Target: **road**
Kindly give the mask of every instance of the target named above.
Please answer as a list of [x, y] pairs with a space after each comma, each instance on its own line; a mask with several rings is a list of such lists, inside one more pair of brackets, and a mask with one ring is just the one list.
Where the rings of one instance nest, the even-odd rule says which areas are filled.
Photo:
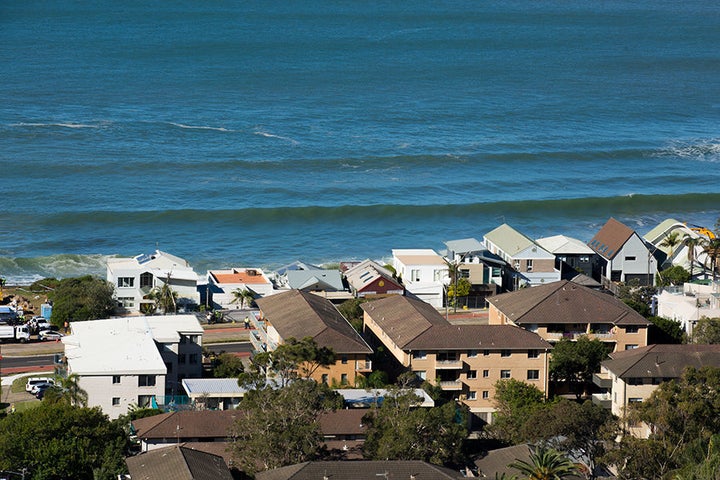
[[[32, 371], [35, 369], [42, 370], [52, 366], [54, 361], [54, 355], [37, 355], [33, 356], [11, 356], [13, 357], [4, 356], [0, 362], [0, 373], [4, 375], [26, 371]], [[223, 352], [230, 353], [235, 353], [243, 356], [248, 355], [252, 352], [252, 345], [248, 342], [233, 342], [227, 343], [210, 344], [205, 347], [210, 351], [217, 353]]]

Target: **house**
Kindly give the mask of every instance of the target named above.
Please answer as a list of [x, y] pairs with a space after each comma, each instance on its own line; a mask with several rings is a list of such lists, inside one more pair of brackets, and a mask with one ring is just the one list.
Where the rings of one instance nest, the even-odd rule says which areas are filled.
[[125, 459], [131, 479], [144, 480], [232, 480], [233, 477], [223, 458], [219, 456], [193, 449], [185, 444], [178, 444], [127, 458]]
[[511, 378], [528, 382], [544, 392], [548, 390], [548, 354], [552, 346], [536, 334], [515, 326], [507, 325], [452, 325], [437, 310], [427, 303], [407, 297], [394, 296], [364, 303], [360, 306], [364, 311], [364, 328], [367, 336], [372, 336], [375, 344], [381, 344], [403, 369], [414, 372], [417, 377], [439, 386], [459, 401], [467, 405], [476, 418], [485, 422], [491, 422], [495, 407], [493, 401], [496, 381]]
[[507, 290], [516, 290], [522, 286], [535, 286], [560, 280], [560, 270], [555, 267], [555, 256], [531, 239], [507, 224], [504, 224], [484, 235], [484, 243], [487, 249], [507, 262], [514, 270], [509, 278], [505, 278], [503, 285]]
[[490, 325], [515, 325], [536, 333], [541, 337], [551, 343], [563, 339], [575, 340], [581, 336], [597, 339], [612, 346], [614, 351], [630, 349], [646, 346], [648, 339], [648, 327], [652, 324], [630, 307], [610, 294], [588, 288], [566, 280], [503, 294], [488, 299], [490, 305], [488, 319]]
[[410, 479], [457, 480], [465, 478], [461, 472], [416, 460], [396, 460], [392, 461], [316, 461], [306, 462], [257, 473], [256, 480], [321, 480], [325, 479], [340, 480], [375, 480], [379, 478], [390, 479]]
[[658, 270], [658, 260], [655, 255], [658, 251], [654, 246], [639, 236], [634, 230], [611, 217], [587, 245], [607, 262], [600, 278], [605, 282], [619, 282], [628, 283], [636, 280], [641, 285], [655, 285], [655, 275]]
[[448, 274], [449, 270], [447, 265], [443, 258], [432, 249], [392, 249], [392, 264], [399, 278], [401, 278], [405, 286], [407, 294], [426, 302], [437, 308], [442, 308], [444, 304], [444, 290], [449, 280]]
[[[601, 372], [594, 375], [594, 382], [607, 392], [593, 395], [593, 402], [611, 409], [612, 413], [622, 418], [628, 405], [648, 399], [661, 382], [680, 378], [686, 367], [700, 368], [704, 366], [720, 367], [720, 345], [674, 344], [672, 345], [651, 345], [633, 350], [612, 353], [609, 360], [602, 362]], [[631, 434], [646, 439], [650, 433], [649, 427], [644, 424], [625, 424]]]
[[342, 301], [352, 298], [352, 296], [345, 288], [340, 271], [335, 269], [325, 269], [321, 267], [296, 261], [279, 269], [273, 273], [273, 279], [276, 289], [281, 290], [298, 290], [316, 293], [331, 300]]
[[707, 281], [698, 281], [690, 283], [686, 283], [682, 286], [672, 286], [662, 287], [654, 298], [656, 310], [658, 316], [680, 322], [687, 334], [692, 336], [694, 327], [701, 318], [720, 318], [720, 283]]
[[569, 279], [575, 276], [576, 273], [581, 273], [598, 281], [605, 265], [605, 261], [594, 251], [587, 246], [587, 244], [577, 239], [563, 235], [558, 235], [536, 239], [536, 242], [546, 250], [556, 256], [556, 268], [560, 269], [564, 278]]
[[274, 293], [273, 284], [268, 276], [260, 268], [234, 268], [226, 270], [212, 270], [207, 272], [206, 298], [205, 303], [217, 309], [237, 309], [242, 307], [241, 303], [233, 292], [247, 291], [254, 297], [261, 297], [270, 295]]
[[183, 388], [195, 408], [203, 409], [222, 410], [229, 410], [237, 408], [239, 404], [246, 392], [244, 388], [239, 386], [237, 378], [184, 378], [181, 382]]
[[405, 291], [403, 285], [394, 277], [393, 273], [377, 263], [369, 259], [367, 259], [347, 269], [344, 273], [347, 282], [350, 288], [351, 293], [357, 298], [376, 295], [403, 295]]
[[[693, 227], [674, 219], [670, 218], [663, 221], [644, 235], [643, 239], [664, 253], [667, 257], [661, 268], [662, 269], [672, 266], [680, 266], [694, 273], [704, 273], [707, 254], [703, 250], [701, 242], [708, 239], [708, 235], [713, 233], [701, 227]], [[672, 235], [676, 236], [678, 243], [674, 246], [663, 245], [668, 237]], [[686, 239], [696, 240], [696, 245], [690, 246], [684, 243]]]
[[506, 262], [486, 249], [483, 244], [474, 238], [465, 238], [467, 239], [452, 240], [444, 242], [447, 248], [446, 257], [449, 262], [456, 267], [459, 278], [466, 278], [472, 286], [470, 293], [465, 304], [472, 308], [481, 308], [485, 306], [485, 299], [503, 290], [503, 284], [504, 270], [509, 270]]
[[[474, 462], [477, 469], [478, 477], [494, 479], [517, 477], [520, 471], [509, 466], [513, 463], [519, 461], [532, 464], [531, 458], [535, 450], [535, 446], [528, 444], [520, 444], [512, 446], [488, 451], [486, 455]], [[578, 474], [564, 477], [570, 480], [576, 480], [585, 479], [584, 475]], [[587, 472], [587, 468], [583, 463], [579, 462], [575, 464]]]
[[155, 302], [147, 297], [152, 290], [167, 285], [178, 294], [177, 303], [179, 310], [198, 304], [200, 299], [199, 293], [197, 289], [198, 277], [187, 261], [183, 259], [156, 249], [155, 253], [139, 255], [131, 258], [107, 258], [107, 279], [115, 288], [114, 297], [117, 301], [117, 307], [121, 312], [136, 313], [141, 311], [141, 305], [146, 304], [151, 307]]
[[71, 335], [62, 338], [68, 374], [78, 374], [80, 386], [88, 393], [88, 406], [99, 406], [111, 419], [127, 412], [130, 406], [164, 405], [166, 398], [180, 393], [180, 382], [184, 377], [202, 377], [202, 343], [203, 329], [194, 315], [171, 315], [167, 316], [134, 317], [78, 322], [73, 322]]
[[321, 367], [311, 375], [316, 381], [332, 384], [355, 385], [357, 378], [373, 371], [369, 357], [373, 352], [370, 347], [330, 301], [314, 294], [296, 290], [290, 290], [269, 297], [258, 299], [257, 303], [260, 309], [260, 320], [253, 320], [256, 329], [251, 332], [250, 339], [256, 351], [272, 351], [290, 338], [300, 340], [306, 337], [312, 337], [319, 346], [331, 348], [335, 354], [336, 359], [335, 364], [328, 367]]

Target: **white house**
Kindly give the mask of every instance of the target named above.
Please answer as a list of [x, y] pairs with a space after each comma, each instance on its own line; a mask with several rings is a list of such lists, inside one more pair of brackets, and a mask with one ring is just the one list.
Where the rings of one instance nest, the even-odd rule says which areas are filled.
[[63, 338], [68, 374], [78, 374], [80, 386], [88, 393], [88, 406], [99, 406], [111, 419], [126, 413], [131, 405], [146, 406], [164, 403], [165, 395], [181, 394], [182, 388], [178, 382], [185, 378], [201, 377], [202, 373], [202, 341], [203, 329], [194, 315], [172, 315], [168, 316], [130, 317], [80, 322], [72, 322], [72, 334]]
[[686, 283], [681, 287], [664, 287], [655, 297], [658, 316], [677, 321], [681, 323], [687, 333], [691, 336], [695, 324], [701, 317], [716, 318], [720, 317], [720, 282], [706, 284]]
[[[712, 233], [705, 228], [688, 226], [687, 224], [671, 218], [663, 221], [643, 236], [644, 239], [666, 254], [667, 258], [662, 267], [667, 268], [671, 266], [681, 266], [696, 276], [704, 273], [707, 254], [704, 250], [701, 244], [690, 247], [685, 243], [685, 239], [695, 239], [700, 241], [707, 240]], [[680, 243], [671, 248], [666, 245], [662, 245], [666, 238], [672, 234], [676, 234]], [[690, 262], [692, 259], [692, 266]]]
[[144, 254], [129, 258], [108, 258], [107, 263], [107, 280], [114, 285], [118, 308], [128, 312], [140, 312], [140, 305], [144, 303], [154, 303], [146, 298], [153, 288], [168, 284], [178, 295], [177, 302], [180, 310], [185, 306], [199, 303], [199, 294], [197, 289], [198, 277], [187, 261], [157, 249], [153, 254]]
[[275, 293], [273, 289], [273, 283], [261, 269], [257, 268], [235, 268], [227, 270], [212, 270], [207, 272], [207, 292], [209, 304], [217, 308], [232, 309], [241, 307], [240, 303], [237, 301], [233, 292], [246, 290], [252, 294], [254, 298], [267, 296]]
[[408, 293], [417, 298], [437, 308], [443, 308], [443, 295], [445, 286], [449, 280], [449, 270], [448, 266], [442, 257], [432, 249], [392, 249], [392, 264], [397, 274], [402, 280]]

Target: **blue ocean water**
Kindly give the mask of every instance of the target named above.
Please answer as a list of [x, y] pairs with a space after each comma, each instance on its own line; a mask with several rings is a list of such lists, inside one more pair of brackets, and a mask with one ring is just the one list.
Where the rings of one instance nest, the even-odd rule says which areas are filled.
[[48, 275], [63, 276], [102, 271], [105, 255], [135, 255], [158, 248], [188, 259], [197, 270], [246, 265], [274, 267], [299, 259], [316, 263], [390, 256], [391, 248], [443, 248], [443, 240], [481, 236], [504, 221], [533, 237], [564, 233], [588, 241], [611, 215], [644, 233], [666, 217], [711, 226], [720, 215], [720, 5], [711, 0], [568, 2], [564, 1], [340, 2], [80, 2], [58, 1], [0, 2], [0, 274], [18, 282]]

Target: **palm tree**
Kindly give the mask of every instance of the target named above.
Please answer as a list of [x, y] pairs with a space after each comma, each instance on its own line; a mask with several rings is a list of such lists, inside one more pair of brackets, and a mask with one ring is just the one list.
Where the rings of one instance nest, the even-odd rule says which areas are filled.
[[565, 456], [559, 452], [553, 449], [547, 449], [543, 447], [538, 447], [531, 455], [529, 461], [525, 461], [517, 460], [509, 465], [512, 468], [519, 470], [523, 475], [527, 475], [528, 480], [560, 480], [577, 474], [578, 470], [574, 463]]
[[696, 257], [696, 248], [703, 246], [703, 239], [699, 237], [694, 237], [689, 234], [685, 234], [684, 238], [682, 243], [688, 248], [687, 257], [690, 267], [690, 278], [692, 281], [694, 268], [694, 264]]
[[663, 240], [659, 245], [660, 247], [664, 247], [668, 248], [668, 259], [672, 258], [674, 252], [674, 248], [678, 245], [681, 244], [680, 233], [676, 231], [674, 231], [667, 234]]
[[154, 287], [148, 295], [147, 298], [154, 300], [156, 308], [162, 309], [164, 314], [170, 312], [175, 313], [177, 310], [177, 301], [178, 293], [171, 288], [168, 281], [161, 286]]
[[50, 403], [65, 402], [71, 405], [83, 407], [87, 406], [88, 394], [79, 384], [80, 377], [76, 374], [71, 374], [66, 377], [58, 376], [56, 379], [56, 385], [46, 390], [44, 395], [43, 400]]
[[720, 259], [720, 238], [707, 239], [703, 244], [703, 251], [707, 254], [706, 267], [707, 269], [708, 263], [713, 276], [713, 281], [715, 281], [717, 277], [718, 263]]
[[231, 292], [233, 296], [231, 303], [240, 303], [240, 308], [244, 308], [246, 302], [249, 307], [254, 300], [254, 296], [250, 290], [246, 289], [237, 288]]

